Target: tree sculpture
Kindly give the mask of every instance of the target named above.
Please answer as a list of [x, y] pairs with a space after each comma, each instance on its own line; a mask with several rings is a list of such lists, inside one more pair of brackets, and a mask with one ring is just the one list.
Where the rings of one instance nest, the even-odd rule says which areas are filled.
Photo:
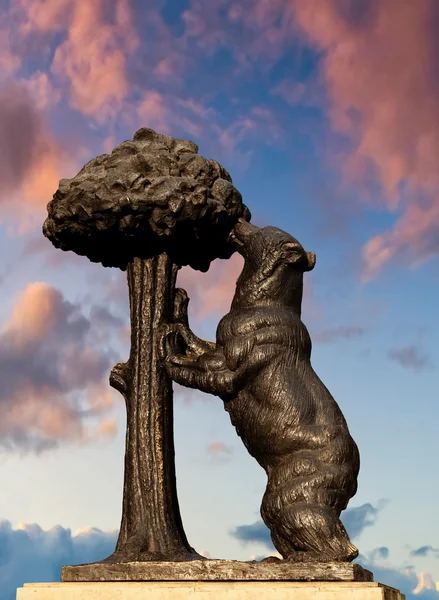
[[116, 267], [127, 271], [130, 301], [131, 327], [131, 348], [129, 360], [113, 367], [109, 383], [125, 397], [127, 412], [127, 427], [122, 522], [115, 553], [105, 561], [112, 562], [159, 560], [175, 561], [201, 557], [189, 545], [182, 526], [176, 491], [173, 432], [172, 382], [160, 361], [161, 326], [174, 320], [175, 284], [178, 269], [185, 265], [205, 272], [214, 258], [230, 258], [234, 250], [227, 243], [229, 233], [240, 217], [249, 220], [250, 214], [228, 173], [217, 162], [198, 155], [198, 147], [192, 142], [164, 136], [144, 127], [137, 132], [132, 141], [123, 142], [109, 155], [101, 155], [87, 163], [74, 178], [61, 180], [58, 189], [48, 207], [48, 215], [42, 231], [58, 249], [73, 251], [107, 267]]

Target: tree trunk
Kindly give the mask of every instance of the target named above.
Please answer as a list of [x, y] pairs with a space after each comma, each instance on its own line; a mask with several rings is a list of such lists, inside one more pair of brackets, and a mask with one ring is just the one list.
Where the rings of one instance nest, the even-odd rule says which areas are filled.
[[202, 558], [189, 546], [183, 527], [177, 498], [174, 453], [173, 424], [173, 400], [172, 383], [159, 361], [160, 328], [163, 323], [172, 321], [177, 267], [165, 253], [150, 259], [135, 258], [128, 266], [127, 271], [130, 300], [131, 326], [131, 349], [128, 363], [118, 363], [111, 372], [110, 384], [123, 394], [126, 402], [127, 420], [123, 502], [121, 527], [115, 553], [105, 561], [114, 562], [163, 560], [172, 561]]

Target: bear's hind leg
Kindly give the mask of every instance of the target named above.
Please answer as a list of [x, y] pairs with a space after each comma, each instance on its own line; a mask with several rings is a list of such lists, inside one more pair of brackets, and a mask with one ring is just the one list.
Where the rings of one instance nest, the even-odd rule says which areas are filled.
[[278, 514], [278, 518], [271, 528], [273, 543], [285, 559], [297, 562], [311, 561], [316, 562], [350, 562], [358, 556], [358, 550], [350, 541], [347, 533], [337, 514], [332, 508], [314, 504], [298, 503], [287, 506]]

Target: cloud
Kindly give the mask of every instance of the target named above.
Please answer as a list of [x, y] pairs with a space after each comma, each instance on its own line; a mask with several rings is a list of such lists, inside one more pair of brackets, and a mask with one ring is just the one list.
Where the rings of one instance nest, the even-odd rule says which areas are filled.
[[416, 587], [412, 591], [413, 595], [421, 595], [422, 598], [430, 598], [439, 599], [439, 581], [436, 583], [430, 573], [420, 572], [418, 575], [418, 581]]
[[421, 572], [417, 573], [412, 566], [403, 567], [393, 566], [388, 564], [384, 565], [381, 563], [388, 558], [388, 553], [384, 552], [384, 557], [382, 554], [382, 548], [377, 548], [365, 555], [359, 555], [355, 562], [357, 562], [367, 569], [373, 572], [375, 581], [379, 582], [400, 590], [404, 594], [407, 600], [415, 600], [418, 598], [425, 600], [439, 600], [439, 581], [435, 582], [431, 574]]
[[[278, 140], [281, 134], [281, 125], [275, 112], [263, 105], [257, 105], [251, 107], [248, 111], [238, 116], [224, 128], [216, 128], [219, 135], [219, 146], [223, 152], [236, 154], [239, 150], [240, 144], [245, 144], [246, 147], [253, 142], [268, 144], [268, 145]], [[253, 153], [252, 150], [247, 149], [244, 151], [240, 151], [242, 158], [249, 160]]]
[[[114, 436], [115, 424], [110, 418], [98, 423], [94, 431], [85, 426], [84, 418], [104, 419], [113, 406], [113, 393], [107, 382], [110, 368], [117, 357], [112, 353], [96, 346], [94, 324], [81, 311], [80, 305], [67, 302], [58, 290], [42, 282], [36, 282], [28, 285], [16, 302], [9, 318], [4, 324], [0, 332], [0, 370], [2, 382], [0, 393], [0, 444], [8, 450], [39, 451], [56, 446], [60, 441], [67, 440], [85, 443], [107, 436]], [[106, 310], [98, 309], [100, 313], [108, 320]]]
[[8, 29], [7, 20], [4, 13], [0, 13], [0, 82], [8, 78], [12, 75], [20, 68], [21, 62], [20, 57], [13, 53], [10, 44], [10, 37]]
[[232, 52], [238, 64], [239, 70], [260, 69], [270, 65], [281, 56], [286, 46], [294, 42], [293, 29], [291, 23], [292, 19], [291, 2], [287, 0], [243, 0], [239, 3], [221, 0], [212, 0], [207, 8], [203, 0], [191, 0], [189, 8], [182, 14], [185, 25], [184, 39], [191, 48], [198, 48], [208, 55], [224, 49]]
[[[405, 594], [407, 600], [414, 600], [418, 597], [428, 600], [439, 600], [439, 581], [435, 581], [431, 574], [421, 572], [417, 574], [413, 567], [403, 567], [393, 566], [389, 564], [390, 551], [387, 545], [375, 548], [366, 554], [360, 554], [355, 561], [365, 568], [373, 572], [375, 581], [398, 589]], [[386, 504], [383, 500], [375, 507], [368, 503], [342, 512], [342, 520], [351, 538], [354, 539], [362, 534], [365, 528], [373, 525], [379, 513]], [[259, 560], [274, 552], [268, 528], [260, 520], [250, 525], [238, 526], [231, 532], [231, 536], [245, 544], [258, 543], [266, 547], [267, 553], [263, 555], [253, 555], [252, 558]], [[429, 552], [430, 546], [421, 547], [421, 551], [426, 548], [425, 553]]]
[[[149, 43], [142, 48], [137, 28], [137, 17], [129, 0], [88, 2], [84, 0], [18, 0], [9, 25], [19, 22], [10, 45], [4, 35], [0, 40], [0, 62], [10, 74], [17, 70], [17, 56], [29, 56], [29, 47], [17, 55], [16, 40], [30, 40], [40, 35], [36, 48], [45, 48], [51, 73], [36, 72], [28, 83], [38, 107], [47, 107], [66, 91], [71, 107], [101, 124], [122, 114], [125, 125], [134, 119], [167, 132], [177, 128], [195, 137], [203, 136], [218, 142], [219, 152], [237, 152], [245, 165], [252, 154], [251, 141], [264, 137], [264, 143], [276, 140], [281, 130], [275, 114], [264, 104], [239, 112], [225, 124], [202, 94], [193, 99], [182, 93], [186, 71], [207, 56], [225, 48], [233, 54], [236, 68], [260, 68], [261, 64], [272, 65], [294, 45], [306, 45], [320, 57], [318, 67], [319, 79], [274, 82], [273, 91], [294, 103], [316, 101], [311, 88], [322, 90], [320, 106], [326, 113], [331, 130], [347, 139], [337, 164], [348, 181], [365, 190], [378, 183], [382, 194], [374, 194], [373, 206], [395, 212], [394, 228], [375, 234], [363, 248], [363, 279], [370, 280], [390, 260], [418, 265], [438, 252], [439, 202], [437, 191], [439, 180], [434, 158], [439, 151], [439, 128], [435, 114], [439, 98], [439, 82], [435, 68], [437, 52], [435, 30], [439, 11], [435, 0], [399, 5], [391, 2], [325, 3], [317, 9], [315, 0], [244, 0], [238, 5], [226, 0], [214, 0], [207, 5], [199, 0], [192, 0], [181, 16], [185, 32], [178, 36], [157, 9], [147, 6], [145, 24]], [[28, 187], [28, 196], [41, 204], [59, 177], [59, 153], [53, 139], [43, 152], [35, 153], [41, 158]], [[145, 88], [145, 77], [159, 86]], [[61, 86], [56, 92], [50, 78]]]
[[236, 168], [246, 169], [253, 154], [252, 146], [255, 142], [269, 145], [275, 142], [281, 135], [281, 125], [275, 113], [265, 105], [258, 105], [247, 108], [236, 107], [236, 113], [225, 122], [224, 115], [213, 108], [211, 98], [195, 99], [189, 95], [174, 91], [166, 92], [152, 88], [141, 92], [133, 113], [129, 110], [126, 116], [135, 127], [149, 127], [168, 135], [182, 135], [209, 140], [211, 150], [219, 160], [233, 156]]
[[186, 289], [190, 298], [190, 303], [191, 311], [195, 320], [199, 321], [211, 315], [217, 315], [222, 316], [229, 311], [235, 290], [237, 279], [243, 267], [243, 259], [239, 254], [235, 253], [228, 261], [224, 260], [217, 260], [213, 262], [208, 272], [204, 274], [189, 268], [184, 268], [179, 272], [178, 285]]
[[[194, 39], [199, 46], [207, 52], [211, 52], [222, 46], [228, 46], [229, 34], [227, 28], [222, 27], [225, 17], [221, 18], [220, 3], [215, 1], [211, 3], [210, 10], [206, 10], [202, 0], [191, 0], [189, 8], [182, 13], [182, 18], [185, 24], [185, 35], [186, 39]], [[211, 32], [211, 36], [209, 38], [209, 32]]]
[[432, 555], [439, 558], [439, 549], [435, 548], [430, 545], [425, 545], [411, 551], [410, 554], [413, 557], [424, 557]]
[[72, 6], [72, 0], [14, 0], [14, 7], [18, 15], [20, 25], [19, 30], [22, 36], [26, 36], [37, 33], [44, 34], [52, 34], [62, 30], [66, 27]]
[[0, 195], [0, 204], [3, 218], [19, 226], [19, 232], [23, 232], [35, 226], [36, 221], [41, 222], [41, 212], [51, 198], [58, 185], [62, 172], [67, 172], [72, 169], [76, 151], [71, 147], [69, 155], [52, 133], [41, 106], [48, 106], [51, 93], [50, 84], [43, 74], [37, 74], [27, 82], [10, 82], [0, 89], [0, 177], [2, 184]]
[[66, 565], [71, 565], [98, 561], [110, 555], [114, 550], [116, 543], [117, 531], [105, 532], [95, 528], [88, 528], [74, 533], [58, 525], [48, 530], [43, 530], [38, 524], [22, 524], [15, 528], [7, 521], [0, 521], [0, 588], [2, 592], [2, 600], [15, 600], [17, 586], [21, 587], [24, 583], [31, 582], [60, 581], [61, 566]]
[[130, 92], [126, 71], [127, 57], [137, 49], [140, 41], [134, 25], [134, 19], [129, 0], [119, 0], [111, 5], [110, 16], [103, 9], [107, 7], [102, 0], [96, 0], [91, 3], [86, 0], [76, 0], [72, 3], [71, 16], [67, 30], [67, 39], [56, 48], [51, 69], [53, 74], [61, 80], [67, 82], [70, 106], [83, 114], [94, 118], [100, 124], [117, 116]]
[[[45, 64], [47, 71], [38, 76], [38, 81], [32, 81], [31, 86], [35, 88], [41, 102], [46, 97], [52, 104], [55, 94], [59, 99], [61, 92], [67, 96], [69, 106], [84, 115], [93, 118], [98, 124], [113, 123], [133, 90], [128, 75], [128, 64], [140, 45], [140, 41], [130, 0], [96, 0], [90, 3], [86, 0], [17, 0], [12, 8], [3, 14], [4, 25], [13, 34], [2, 44], [0, 38], [0, 66], [4, 63], [9, 66], [17, 54], [23, 60], [30, 58]], [[44, 90], [45, 79], [50, 77], [56, 82], [57, 90], [53, 88], [49, 98]]]
[[[15, 529], [9, 521], [0, 521], [0, 589], [2, 589], [2, 600], [15, 600], [16, 588], [27, 582], [59, 581], [61, 566], [95, 562], [107, 557], [114, 551], [118, 531], [104, 532], [91, 526], [72, 533], [70, 529], [58, 525], [48, 530], [43, 530], [38, 524], [21, 524]], [[379, 547], [364, 555], [360, 555], [356, 561], [374, 573], [375, 580], [398, 589], [406, 595], [407, 600], [419, 598], [426, 600], [438, 600], [439, 594], [436, 590], [439, 585], [430, 574], [422, 572], [417, 574], [412, 567], [398, 567], [382, 561], [387, 561], [389, 554], [387, 547]], [[250, 559], [259, 560], [266, 555], [259, 556], [253, 555]], [[204, 550], [200, 553], [211, 559], [210, 553]]]
[[369, 240], [364, 249], [364, 278], [370, 279], [391, 259], [419, 264], [438, 252], [439, 210], [439, 196], [437, 192], [439, 177], [434, 156], [439, 154], [439, 123], [437, 119], [437, 107], [439, 100], [439, 79], [436, 66], [438, 53], [436, 30], [439, 22], [439, 7], [435, 0], [397, 3], [389, 2], [327, 3], [295, 1], [282, 4], [286, 12], [287, 4], [294, 7], [294, 16], [305, 42], [321, 53], [320, 73], [327, 92], [327, 114], [332, 130], [350, 140], [350, 148], [340, 163], [348, 179], [367, 186], [373, 181], [381, 184], [383, 205], [390, 211], [398, 211], [394, 228]]
[[390, 552], [388, 547], [383, 546], [381, 547], [375, 548], [369, 555], [370, 557], [374, 562], [380, 560], [386, 560], [389, 558]]
[[0, 197], [0, 202], [8, 202], [12, 193], [18, 190], [24, 193], [25, 199], [28, 203], [35, 205], [41, 205], [43, 198], [46, 204], [51, 197], [59, 178], [59, 170], [61, 149], [51, 134], [43, 115], [36, 107], [35, 99], [30, 92], [30, 88], [22, 83], [11, 83], [0, 91], [0, 175], [2, 182], [2, 193]]
[[27, 79], [21, 79], [20, 82], [27, 87], [32, 97], [34, 106], [41, 111], [51, 108], [57, 104], [61, 98], [61, 93], [59, 89], [54, 88], [47, 73], [37, 70]]
[[109, 343], [111, 337], [116, 333], [121, 343], [129, 347], [131, 332], [131, 327], [128, 321], [128, 315], [124, 318], [114, 314], [106, 305], [92, 305], [89, 320], [93, 324], [94, 334], [94, 342], [102, 346]]
[[0, 151], [2, 159], [0, 163], [0, 174], [3, 189], [2, 200], [6, 201], [8, 193], [22, 183], [31, 169], [39, 154], [39, 139], [46, 136], [40, 116], [35, 109], [31, 98], [24, 86], [15, 83], [8, 86], [0, 91]]
[[306, 85], [302, 82], [288, 79], [284, 79], [275, 85], [273, 89], [271, 90], [271, 94], [279, 96], [291, 105], [295, 105], [302, 101], [307, 91]]
[[[341, 514], [341, 519], [347, 530], [349, 535], [353, 539], [358, 538], [366, 528], [375, 524], [377, 516], [385, 505], [385, 501], [381, 501], [376, 508], [370, 502], [357, 507], [349, 508]], [[273, 549], [269, 530], [261, 519], [250, 525], [241, 525], [236, 527], [230, 534], [231, 536], [245, 544], [252, 543], [259, 543], [271, 550]]]
[[322, 343], [331, 343], [341, 339], [344, 340], [356, 339], [364, 335], [364, 328], [357, 326], [341, 326], [336, 328], [326, 330], [313, 333], [312, 338], [314, 341]]
[[211, 462], [217, 464], [226, 462], [230, 459], [232, 452], [232, 447], [228, 446], [222, 442], [218, 441], [215, 441], [208, 445], [207, 450], [207, 454]]
[[156, 90], [148, 90], [143, 93], [141, 98], [137, 105], [137, 114], [142, 126], [157, 130], [166, 135], [169, 135], [171, 131], [171, 125], [174, 115], [174, 113], [169, 105], [170, 99]]
[[[106, 273], [98, 263], [92, 263], [84, 257], [77, 254], [72, 251], [61, 251], [53, 246], [49, 240], [41, 234], [41, 230], [27, 234], [22, 251], [15, 260], [15, 263], [11, 261], [10, 265], [20, 265], [23, 261], [28, 261], [38, 256], [41, 260], [41, 264], [46, 268], [53, 269], [65, 269], [67, 265], [76, 267], [90, 275], [90, 283], [102, 280], [107, 281]], [[41, 225], [41, 219], [39, 224]]]
[[[214, 0], [207, 5], [200, 0], [192, 0], [183, 15], [186, 46], [208, 54], [226, 50], [234, 56], [235, 69], [261, 69], [265, 65], [272, 66], [295, 46], [299, 57], [310, 49], [318, 61], [317, 69], [305, 77], [297, 65], [291, 64], [291, 76], [273, 83], [272, 93], [279, 95], [292, 104], [307, 103], [320, 108], [327, 119], [334, 143], [328, 149], [329, 164], [339, 170], [345, 183], [373, 207], [394, 213], [394, 225], [386, 232], [379, 231], [363, 247], [363, 280], [372, 279], [390, 260], [416, 266], [439, 253], [439, 176], [435, 158], [439, 153], [439, 123], [437, 117], [439, 98], [439, 78], [437, 68], [438, 45], [436, 32], [439, 22], [439, 7], [436, 0], [414, 2], [358, 1], [323, 2], [315, 0], [244, 0], [238, 4], [225, 0]], [[231, 133], [236, 136], [252, 129], [251, 119], [244, 119], [231, 126]]]
[[270, 550], [275, 550], [271, 540], [270, 532], [261, 519], [249, 525], [240, 525], [230, 532], [230, 535], [244, 544], [253, 543], [257, 543], [261, 544]]
[[432, 366], [428, 355], [424, 353], [417, 347], [413, 345], [409, 345], [404, 347], [390, 349], [388, 355], [389, 359], [397, 363], [404, 368], [413, 370], [416, 372], [421, 372], [428, 369]]
[[374, 525], [379, 514], [386, 504], [386, 501], [380, 501], [376, 507], [369, 503], [364, 504], [358, 507], [349, 508], [341, 513], [341, 519], [350, 537], [354, 538], [358, 538], [366, 528]]

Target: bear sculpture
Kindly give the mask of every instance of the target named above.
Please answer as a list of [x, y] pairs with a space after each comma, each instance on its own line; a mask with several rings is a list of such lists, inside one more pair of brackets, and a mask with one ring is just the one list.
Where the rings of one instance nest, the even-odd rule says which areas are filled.
[[244, 258], [244, 267], [237, 281], [236, 290], [229, 313], [222, 318], [217, 328], [216, 343], [202, 341], [190, 330], [187, 314], [188, 299], [184, 290], [176, 290], [175, 323], [165, 325], [162, 348], [164, 364], [170, 376], [179, 384], [219, 396], [223, 401], [237, 432], [249, 452], [267, 472], [268, 480], [261, 508], [262, 518], [270, 530], [273, 543], [283, 558], [292, 561], [332, 562], [351, 561], [359, 555], [338, 516], [356, 492], [359, 467], [359, 453], [339, 406], [314, 371], [310, 363], [311, 341], [307, 330], [301, 319], [303, 273], [314, 268], [315, 254], [306, 251], [294, 237], [274, 227], [259, 228], [240, 219], [231, 235], [230, 242]]

